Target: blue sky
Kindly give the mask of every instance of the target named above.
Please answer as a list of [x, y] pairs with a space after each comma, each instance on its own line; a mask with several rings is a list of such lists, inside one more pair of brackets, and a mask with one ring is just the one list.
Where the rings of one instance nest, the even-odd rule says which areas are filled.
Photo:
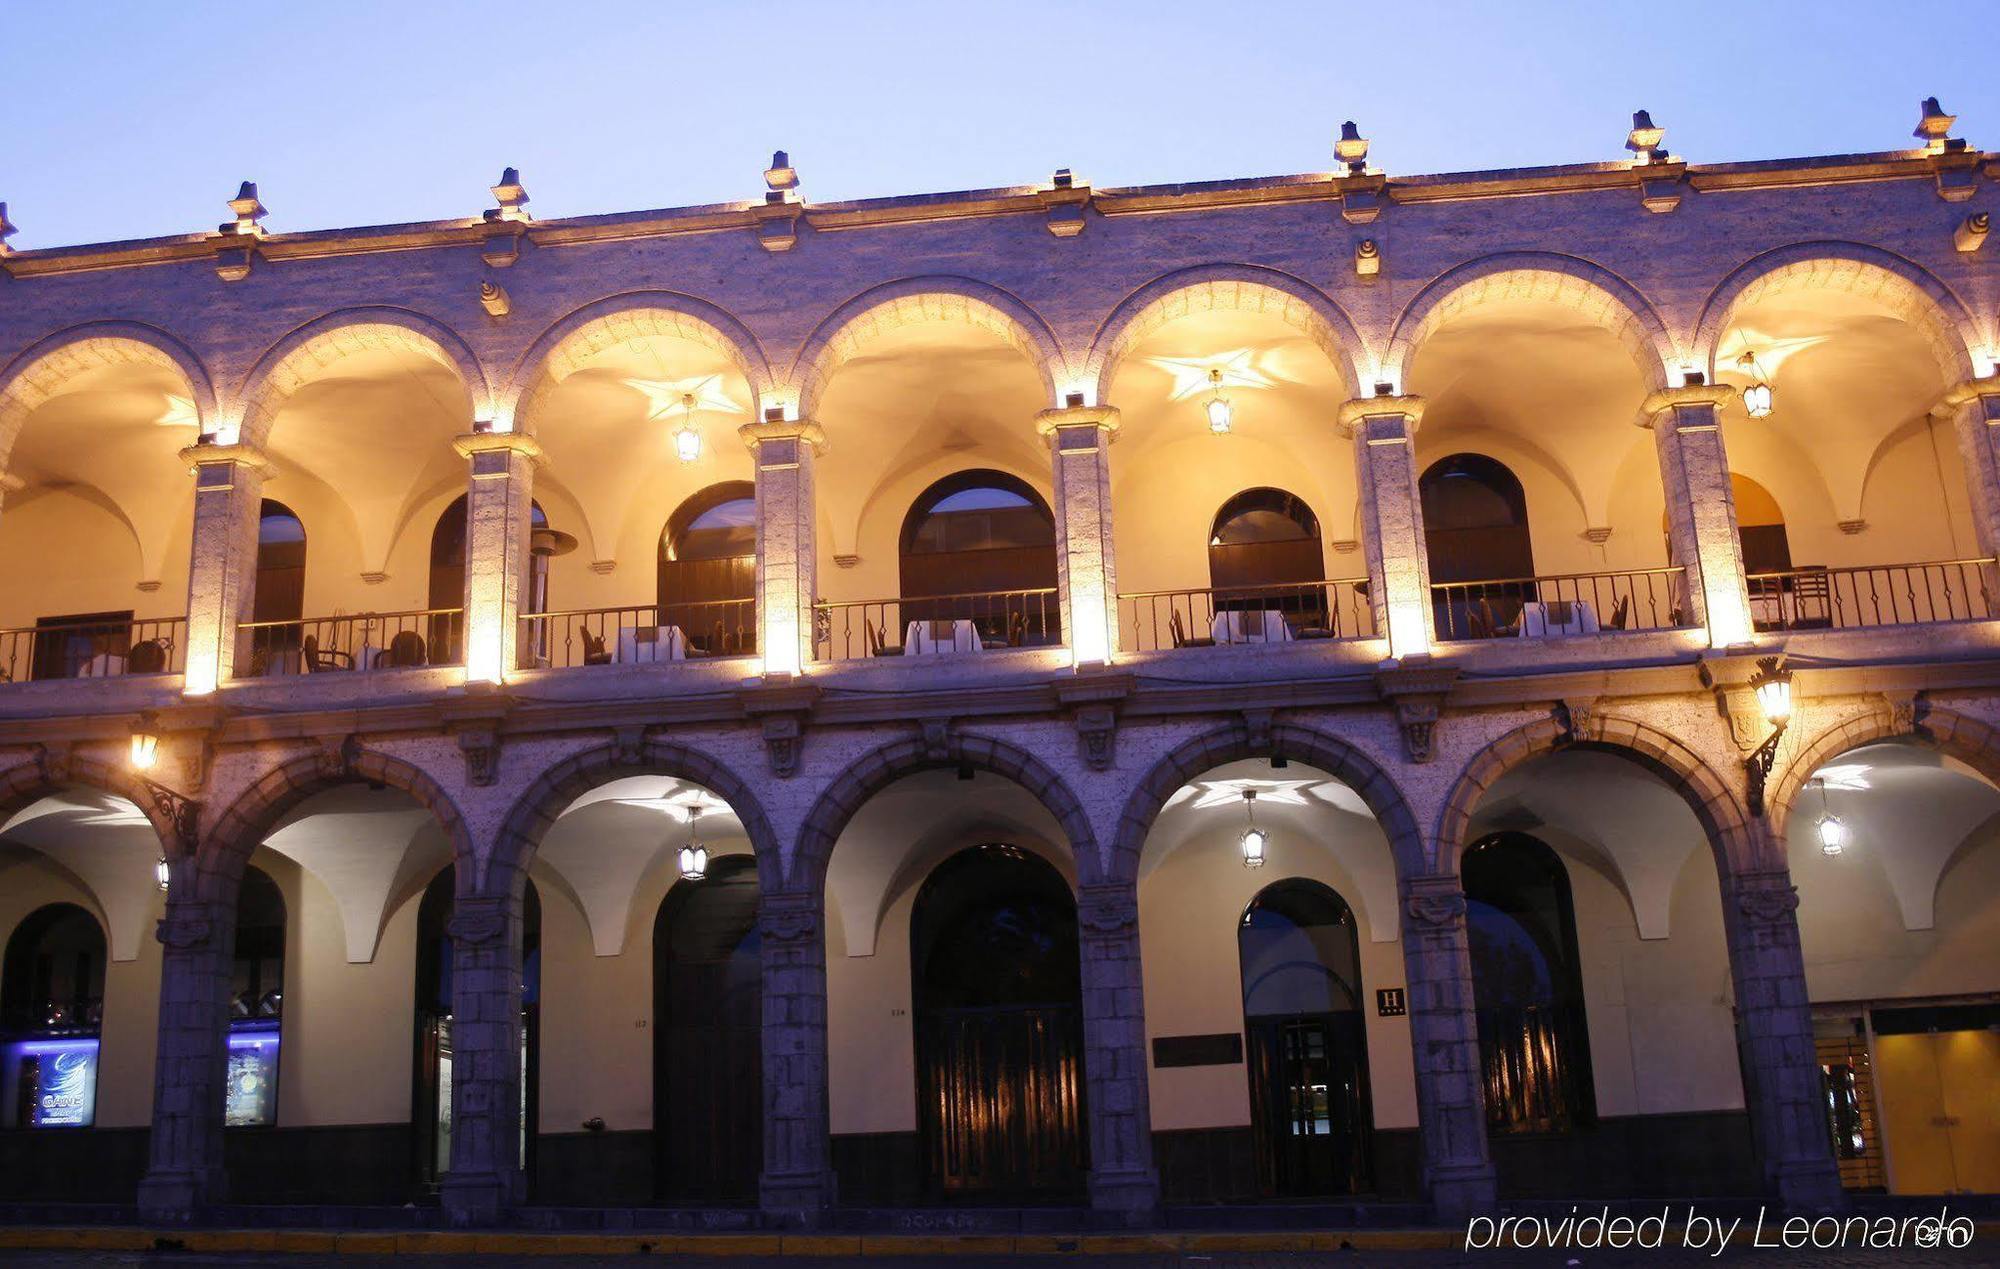
[[1373, 3], [979, 2], [513, 0], [241, 4], [0, 1], [1, 196], [18, 226], [17, 249], [213, 229], [240, 180], [257, 179], [275, 231], [474, 215], [504, 164], [520, 167], [541, 218], [755, 197], [770, 150], [789, 149], [811, 201], [1029, 183], [1064, 165], [1102, 186], [1326, 170], [1339, 121], [1353, 117], [1375, 144], [1372, 160], [1392, 175], [1619, 158], [1631, 110], [1645, 106], [1668, 128], [1668, 148], [1699, 162], [1909, 147], [1919, 98], [1938, 94], [1973, 144], [2000, 149], [2000, 77], [1992, 74], [1993, 31], [1978, 29], [1970, 0], [1940, 10], [1847, 0], [1812, 3], [1440, 3], [1382, 0]]

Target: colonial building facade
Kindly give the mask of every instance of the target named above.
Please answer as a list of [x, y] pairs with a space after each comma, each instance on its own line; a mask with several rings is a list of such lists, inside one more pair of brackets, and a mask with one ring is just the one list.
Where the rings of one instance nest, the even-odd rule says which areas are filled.
[[1641, 118], [1617, 162], [1431, 177], [1383, 176], [1351, 128], [1334, 174], [1106, 190], [1063, 172], [1037, 186], [816, 204], [780, 154], [755, 202], [538, 222], [515, 172], [465, 219], [334, 232], [270, 233], [253, 185], [217, 233], [10, 253], [0, 207], [0, 1169], [10, 1198], [134, 1202], [163, 1220], [239, 1203], [426, 1204], [470, 1224], [549, 1204], [656, 1206], [711, 1220], [812, 1224], [841, 1209], [1045, 1204], [1125, 1223], [1182, 1205], [1374, 1196], [1457, 1217], [1513, 1197], [1764, 1195], [1819, 1209], [1852, 1192], [2000, 1189], [2000, 1131], [1979, 1091], [2000, 1075], [2000, 249], [1986, 245], [2000, 167], [1929, 103], [1913, 150], [1779, 162], [1687, 164]]

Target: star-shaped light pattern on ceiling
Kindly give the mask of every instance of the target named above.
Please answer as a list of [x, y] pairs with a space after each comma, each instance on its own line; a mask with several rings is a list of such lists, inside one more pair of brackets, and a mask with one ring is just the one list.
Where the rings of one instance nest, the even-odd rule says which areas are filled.
[[1218, 370], [1222, 372], [1221, 385], [1224, 389], [1235, 388], [1263, 389], [1275, 387], [1276, 381], [1255, 366], [1256, 350], [1244, 348], [1204, 358], [1151, 357], [1148, 363], [1167, 372], [1175, 380], [1168, 400], [1179, 401], [1210, 391], [1215, 387], [1211, 372]]
[[703, 817], [716, 813], [733, 814], [733, 810], [727, 802], [705, 790], [682, 788], [671, 792], [665, 797], [642, 798], [636, 797], [617, 797], [606, 800], [622, 805], [642, 807], [673, 815], [677, 819], [684, 820], [690, 807], [698, 808]]
[[1822, 781], [1824, 789], [1838, 791], [1844, 790], [1853, 791], [1864, 790], [1872, 787], [1869, 777], [1870, 768], [1861, 764], [1837, 764], [1821, 768], [1814, 775], [1814, 779]]
[[694, 400], [693, 409], [697, 413], [743, 414], [746, 410], [723, 391], [723, 375], [712, 375], [673, 381], [633, 378], [625, 379], [626, 384], [641, 392], [647, 399], [648, 419], [681, 416], [685, 398], [692, 396]]
[[1222, 806], [1241, 806], [1245, 791], [1255, 791], [1259, 804], [1309, 805], [1306, 791], [1319, 781], [1307, 780], [1266, 780], [1246, 778], [1198, 781], [1183, 787], [1184, 797], [1175, 799], [1193, 810]]
[[156, 420], [158, 425], [170, 427], [197, 427], [199, 423], [198, 412], [193, 401], [186, 397], [168, 394], [164, 408]]
[[1754, 353], [1758, 368], [1767, 378], [1775, 376], [1785, 359], [1827, 340], [1825, 336], [1786, 338], [1769, 337], [1747, 328], [1738, 328], [1727, 333], [1718, 345], [1716, 360], [1719, 375], [1749, 380], [1750, 372], [1738, 364], [1745, 351]]

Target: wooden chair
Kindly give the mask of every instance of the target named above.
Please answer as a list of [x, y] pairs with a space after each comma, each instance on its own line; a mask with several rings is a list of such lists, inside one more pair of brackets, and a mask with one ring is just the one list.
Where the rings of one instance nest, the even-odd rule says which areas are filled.
[[904, 655], [902, 645], [888, 644], [869, 618], [864, 617], [864, 628], [867, 648], [869, 656], [884, 657]]
[[1007, 630], [1007, 646], [1017, 647], [1024, 646], [1026, 630], [1026, 622], [1024, 613], [1017, 611], [1010, 615]]
[[1609, 620], [1605, 623], [1605, 628], [1621, 630], [1626, 629], [1630, 613], [1631, 595], [1625, 595], [1618, 599]]
[[1481, 597], [1468, 610], [1468, 621], [1469, 633], [1472, 638], [1484, 639], [1496, 637], [1499, 622], [1489, 600]]
[[1174, 648], [1193, 647], [1215, 647], [1215, 641], [1212, 637], [1190, 638], [1186, 636], [1180, 612], [1176, 609], [1170, 612], [1170, 631]]
[[404, 630], [392, 637], [387, 653], [387, 663], [390, 667], [401, 668], [421, 667], [427, 664], [427, 648], [424, 638], [414, 631]]
[[606, 647], [603, 638], [586, 629], [581, 629], [580, 636], [583, 647], [583, 664], [587, 667], [612, 664], [613, 657]]
[[1823, 566], [1801, 566], [1792, 581], [1792, 616], [1788, 626], [1793, 629], [1825, 629], [1834, 626], [1830, 575]]
[[321, 651], [317, 635], [305, 635], [302, 645], [301, 666], [303, 673], [313, 673], [354, 668], [351, 654], [336, 650]]

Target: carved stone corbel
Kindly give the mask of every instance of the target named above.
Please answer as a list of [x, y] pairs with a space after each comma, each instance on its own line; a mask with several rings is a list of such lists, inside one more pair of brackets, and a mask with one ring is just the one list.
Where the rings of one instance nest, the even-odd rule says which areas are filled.
[[471, 946], [485, 946], [501, 940], [507, 933], [511, 916], [511, 904], [507, 901], [489, 898], [457, 900], [447, 924], [447, 933], [454, 943]]
[[1917, 717], [1919, 705], [1919, 694], [1914, 691], [1884, 691], [1881, 696], [1889, 711], [1892, 734], [1899, 736], [1914, 735], [1917, 730]]
[[806, 724], [819, 694], [818, 687], [810, 683], [791, 680], [783, 682], [768, 682], [739, 690], [739, 699], [746, 718], [759, 722], [772, 774], [788, 779], [800, 769]]
[[761, 731], [767, 750], [767, 756], [773, 774], [781, 778], [788, 778], [797, 772], [801, 761], [804, 730], [803, 716], [795, 714], [779, 714], [766, 717], [763, 721]]
[[1455, 668], [1422, 664], [1410, 665], [1407, 659], [1404, 664], [1380, 669], [1376, 673], [1377, 690], [1393, 707], [1409, 761], [1420, 764], [1430, 762], [1435, 754], [1435, 731], [1446, 699], [1459, 671]]
[[816, 937], [820, 929], [820, 913], [804, 895], [768, 896], [759, 907], [758, 918], [760, 935], [768, 943], [801, 945]]
[[164, 946], [173, 950], [186, 951], [207, 946], [214, 936], [214, 923], [205, 912], [180, 909], [170, 906], [169, 912], [156, 923], [155, 938]]
[[1253, 754], [1268, 755], [1272, 748], [1272, 731], [1274, 723], [1274, 711], [1268, 708], [1253, 708], [1242, 711], [1247, 743]]
[[1059, 704], [1068, 708], [1078, 736], [1078, 754], [1089, 770], [1108, 771], [1115, 766], [1118, 708], [1134, 688], [1134, 679], [1128, 674], [1092, 670], [1054, 683], [1054, 690]]
[[1561, 743], [1572, 744], [1593, 739], [1596, 735], [1600, 724], [1596, 698], [1566, 698], [1559, 702], [1557, 710], [1559, 724], [1562, 728]]
[[925, 759], [934, 762], [947, 762], [951, 755], [951, 731], [952, 721], [948, 716], [919, 719]]
[[318, 774], [325, 779], [343, 779], [353, 776], [359, 752], [359, 740], [353, 733], [337, 736], [319, 736], [314, 738], [318, 746], [316, 766]]
[[41, 743], [36, 746], [34, 761], [42, 780], [49, 785], [64, 785], [70, 783], [73, 766], [73, 747], [69, 741], [56, 740]]
[[1113, 886], [1083, 888], [1078, 907], [1078, 921], [1081, 931], [1087, 936], [1110, 938], [1128, 934], [1136, 930], [1138, 916], [1135, 896], [1124, 888]]
[[490, 724], [461, 726], [456, 731], [456, 739], [465, 761], [468, 782], [475, 787], [491, 786], [496, 781], [501, 747], [497, 728]]
[[622, 766], [638, 766], [644, 761], [648, 728], [643, 724], [620, 724], [612, 728], [615, 761]]

